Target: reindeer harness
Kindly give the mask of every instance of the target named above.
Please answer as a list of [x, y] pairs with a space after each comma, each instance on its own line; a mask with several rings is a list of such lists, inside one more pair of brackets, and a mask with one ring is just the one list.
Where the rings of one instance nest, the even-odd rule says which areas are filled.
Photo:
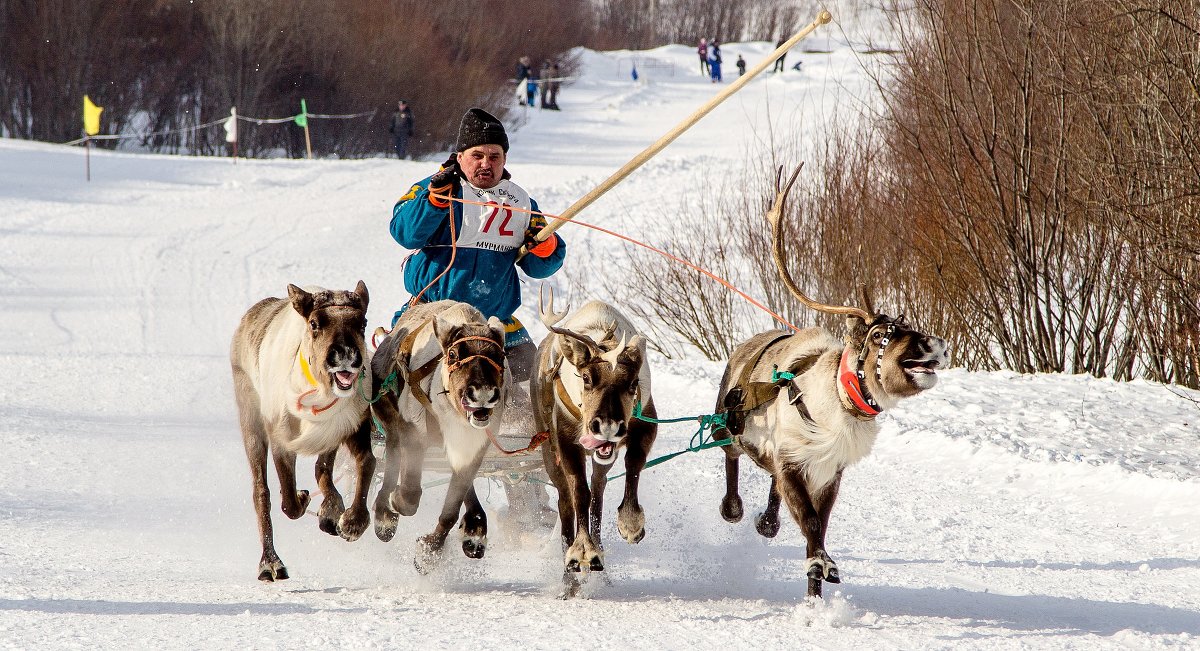
[[[397, 348], [397, 356], [398, 365], [404, 380], [404, 384], [408, 386], [414, 397], [427, 409], [433, 407], [429, 395], [420, 385], [422, 381], [430, 375], [444, 358], [444, 354], [440, 352], [416, 369], [408, 370], [407, 368], [417, 336], [428, 322], [415, 328], [402, 339]], [[469, 361], [479, 358], [491, 364], [498, 372], [503, 373], [503, 367], [490, 357], [480, 354], [475, 354], [447, 364], [447, 371], [451, 374], [465, 366]], [[467, 336], [451, 342], [450, 347], [462, 342], [474, 340], [487, 342], [503, 349], [503, 345], [489, 337], [477, 336]]]
[[[787, 386], [789, 403], [795, 406], [805, 421], [813, 421], [803, 401], [803, 396], [793, 379], [809, 370], [817, 361], [819, 354], [808, 355], [792, 361], [786, 371], [773, 370], [769, 381], [753, 380], [752, 375], [769, 349], [794, 334], [786, 331], [777, 331], [758, 335], [746, 344], [754, 347], [725, 394], [724, 409], [729, 415], [727, 430], [732, 437], [740, 436], [744, 423], [740, 417], [777, 398], [781, 389]], [[843, 392], [842, 406], [859, 420], [871, 420], [883, 411], [865, 386], [866, 373], [865, 368], [871, 335], [880, 328], [884, 328], [876, 356], [875, 373], [878, 381], [882, 381], [882, 358], [901, 317], [895, 320], [881, 319], [871, 326], [856, 357], [851, 346], [847, 346], [841, 353], [837, 381]], [[851, 367], [852, 358], [856, 363]]]

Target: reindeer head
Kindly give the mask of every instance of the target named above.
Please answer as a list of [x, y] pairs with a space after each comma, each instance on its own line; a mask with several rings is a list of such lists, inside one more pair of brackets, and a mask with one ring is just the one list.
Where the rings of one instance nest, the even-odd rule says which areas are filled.
[[308, 327], [300, 350], [319, 388], [326, 389], [339, 399], [353, 396], [355, 383], [363, 369], [366, 358], [365, 329], [369, 296], [365, 285], [360, 279], [354, 291], [334, 290], [322, 290], [310, 293], [292, 284], [288, 285], [289, 298], [294, 309], [307, 321]]
[[646, 340], [640, 335], [618, 341], [611, 331], [598, 345], [592, 338], [566, 329], [549, 326], [551, 331], [562, 336], [556, 341], [559, 354], [577, 370], [582, 382], [580, 429], [578, 443], [593, 453], [593, 459], [600, 464], [611, 464], [615, 459], [616, 450], [625, 443], [638, 394], [640, 372], [645, 355]]
[[862, 390], [861, 403], [851, 395], [852, 400], [861, 411], [871, 415], [903, 398], [915, 395], [936, 385], [937, 381], [936, 370], [948, 364], [948, 346], [942, 338], [921, 333], [906, 324], [902, 315], [894, 319], [882, 314], [876, 314], [864, 289], [860, 292], [864, 308], [822, 304], [811, 299], [802, 292], [788, 271], [784, 254], [782, 224], [786, 198], [800, 171], [802, 164], [792, 174], [786, 184], [781, 186], [782, 168], [776, 178], [776, 198], [767, 215], [773, 234], [773, 257], [781, 278], [788, 290], [805, 306], [822, 312], [845, 315], [847, 320], [847, 347], [843, 354], [838, 378], [852, 381]]
[[492, 316], [487, 323], [456, 323], [439, 316], [433, 322], [433, 330], [443, 352], [445, 373], [443, 377], [451, 403], [458, 407], [471, 426], [480, 429], [488, 427], [494, 410], [504, 397], [505, 366], [504, 325], [498, 318]]
[[847, 317], [847, 348], [843, 355], [843, 368], [852, 368], [869, 394], [888, 404], [894, 403], [896, 399], [910, 397], [935, 386], [938, 380], [936, 370], [948, 365], [948, 346], [942, 338], [925, 334], [909, 326], [902, 315], [894, 319], [880, 313], [868, 321], [858, 314]]

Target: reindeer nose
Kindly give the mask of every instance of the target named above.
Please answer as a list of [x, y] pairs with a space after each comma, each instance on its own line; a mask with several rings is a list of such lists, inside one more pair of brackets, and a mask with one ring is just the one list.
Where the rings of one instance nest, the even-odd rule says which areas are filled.
[[625, 423], [621, 421], [616, 421], [599, 417], [594, 417], [589, 424], [589, 429], [592, 435], [598, 437], [604, 437], [619, 438], [625, 434]]
[[362, 366], [362, 358], [359, 350], [351, 346], [334, 346], [329, 349], [327, 357], [327, 363], [329, 368], [339, 368], [343, 367], [352, 368], [356, 368]]
[[494, 387], [468, 387], [467, 394], [470, 400], [476, 405], [491, 406], [498, 402], [499, 396], [499, 391]]

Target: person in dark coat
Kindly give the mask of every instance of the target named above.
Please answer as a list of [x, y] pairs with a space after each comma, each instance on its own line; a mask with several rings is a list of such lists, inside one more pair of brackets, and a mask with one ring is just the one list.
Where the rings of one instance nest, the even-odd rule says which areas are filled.
[[402, 160], [407, 156], [408, 143], [414, 132], [414, 120], [412, 112], [405, 100], [400, 100], [390, 122], [389, 131], [392, 135], [394, 147], [398, 158]]
[[546, 81], [546, 87], [548, 94], [546, 101], [546, 108], [554, 110], [559, 110], [557, 103], [557, 96], [560, 85], [560, 72], [559, 65], [556, 61], [551, 63], [549, 70], [549, 77]]
[[707, 38], [701, 38], [697, 50], [699, 56], [701, 73], [704, 77], [710, 75], [708, 60], [709, 56]]
[[739, 77], [744, 75], [746, 70], [746, 63], [744, 59], [740, 53], [737, 60], [736, 65], [739, 72]]
[[[775, 60], [772, 72], [783, 72], [785, 69], [785, 64], [786, 52]], [[780, 37], [776, 44], [776, 49], [782, 46], [788, 39]]]
[[721, 66], [722, 60], [719, 41], [713, 37], [709, 42], [708, 64], [712, 83], [717, 83], [722, 81]]
[[515, 78], [516, 82], [516, 92], [518, 104], [523, 106], [527, 103], [525, 83], [527, 79], [532, 75], [532, 70], [529, 56], [521, 56], [518, 61]]

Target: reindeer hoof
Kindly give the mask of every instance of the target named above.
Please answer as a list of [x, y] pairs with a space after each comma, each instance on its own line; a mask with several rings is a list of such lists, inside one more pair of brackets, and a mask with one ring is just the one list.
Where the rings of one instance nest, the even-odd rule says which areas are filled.
[[340, 495], [335, 494], [327, 497], [322, 503], [318, 513], [319, 523], [319, 528], [326, 533], [333, 535], [339, 535], [339, 528], [338, 521], [345, 511], [344, 505]]
[[361, 537], [369, 524], [369, 516], [365, 507], [354, 507], [343, 512], [338, 521], [336, 527], [336, 533], [349, 542], [355, 541]]
[[769, 538], [773, 538], [778, 534], [780, 527], [780, 523], [778, 518], [770, 517], [765, 512], [760, 514], [756, 517], [755, 524], [757, 532], [764, 537]]
[[590, 564], [590, 571], [604, 571], [604, 567], [601, 558], [597, 556], [592, 558]]
[[727, 522], [734, 523], [740, 522], [743, 517], [743, 509], [741, 497], [736, 495], [726, 497], [721, 501], [720, 512], [722, 516]]
[[442, 554], [444, 543], [444, 539], [439, 540], [433, 533], [418, 539], [417, 551], [414, 557], [414, 567], [421, 575], [426, 575], [436, 568], [442, 559]]
[[479, 559], [484, 557], [486, 550], [486, 537], [471, 536], [463, 539], [462, 544], [463, 554], [469, 558], [475, 559]]
[[395, 535], [398, 523], [398, 515], [393, 511], [377, 509], [375, 515], [374, 528], [377, 538], [384, 542], [389, 542]]
[[566, 567], [567, 572], [577, 573], [582, 571], [579, 561], [575, 559], [567, 560]]
[[[644, 511], [640, 507], [634, 508], [619, 509], [618, 514], [617, 527], [620, 534], [629, 544], [636, 544], [645, 538], [645, 518]], [[598, 540], [599, 536], [593, 536]]]
[[265, 582], [273, 582], [279, 580], [287, 580], [289, 576], [285, 566], [279, 561], [270, 562], [264, 561], [260, 563], [259, 569], [258, 580]]
[[836, 566], [831, 566], [825, 576], [825, 581], [836, 584], [841, 584], [840, 577], [838, 570]]

